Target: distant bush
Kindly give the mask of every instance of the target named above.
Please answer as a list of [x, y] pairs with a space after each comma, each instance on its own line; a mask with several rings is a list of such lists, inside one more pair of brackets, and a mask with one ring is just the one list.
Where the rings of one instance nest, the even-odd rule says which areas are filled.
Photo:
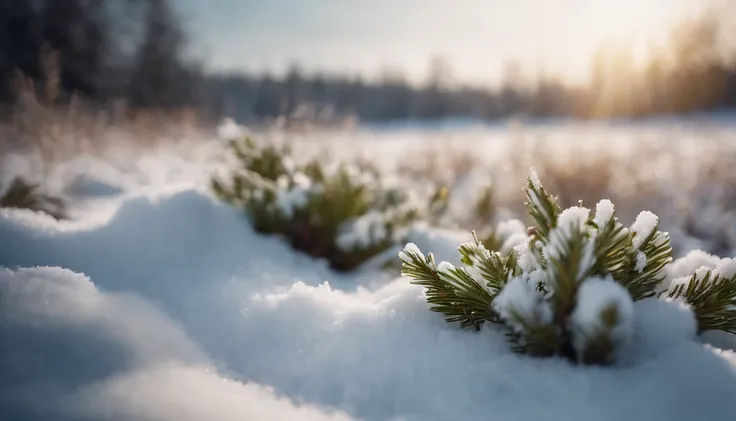
[[67, 218], [66, 209], [66, 204], [61, 198], [40, 192], [40, 185], [27, 182], [22, 177], [16, 177], [4, 191], [0, 195], [0, 208], [11, 208], [28, 209], [48, 214], [58, 220]]
[[419, 211], [413, 199], [400, 189], [387, 186], [376, 170], [367, 165], [327, 165], [315, 159], [303, 165], [296, 165], [289, 146], [257, 142], [253, 138], [231, 141], [231, 149], [238, 162], [239, 167], [226, 182], [214, 176], [211, 183], [212, 190], [220, 199], [244, 209], [257, 232], [284, 235], [293, 247], [315, 257], [327, 259], [335, 270], [349, 271], [396, 244], [403, 228], [418, 217]]
[[692, 274], [672, 280], [670, 285], [663, 285], [666, 278], [665, 270], [672, 259], [669, 235], [658, 230], [660, 220], [651, 212], [641, 212], [632, 226], [626, 227], [619, 222], [611, 202], [605, 199], [598, 203], [594, 216], [582, 204], [563, 210], [541, 184], [533, 171], [527, 180], [526, 194], [529, 213], [535, 224], [528, 232], [526, 240], [505, 251], [490, 250], [479, 240], [461, 245], [459, 249], [464, 267], [456, 267], [447, 262], [436, 263], [431, 253], [425, 256], [416, 245], [409, 243], [401, 253], [402, 273], [412, 279], [412, 283], [424, 286], [430, 309], [444, 314], [448, 322], [460, 322], [461, 327], [472, 327], [478, 330], [486, 321], [503, 326], [514, 351], [535, 356], [561, 355], [585, 364], [605, 364], [615, 361], [624, 345], [633, 339], [634, 301], [657, 297], [681, 301], [692, 308], [699, 333], [715, 329], [736, 334], [736, 259], [723, 259], [714, 268], [702, 267]]

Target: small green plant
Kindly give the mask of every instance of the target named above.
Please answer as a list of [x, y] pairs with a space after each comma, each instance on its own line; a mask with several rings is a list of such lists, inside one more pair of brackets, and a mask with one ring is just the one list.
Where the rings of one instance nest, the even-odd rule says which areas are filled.
[[66, 204], [61, 198], [46, 194], [41, 192], [39, 184], [30, 183], [19, 177], [15, 177], [0, 197], [0, 208], [9, 208], [28, 209], [39, 212], [45, 213], [58, 220], [67, 218], [66, 209]]
[[289, 147], [258, 143], [249, 137], [230, 143], [240, 166], [228, 183], [213, 177], [211, 185], [213, 191], [220, 199], [243, 208], [257, 232], [284, 235], [294, 248], [316, 257], [327, 259], [335, 270], [349, 271], [396, 244], [402, 229], [417, 217], [417, 211], [410, 197], [399, 189], [387, 187], [376, 171], [368, 166], [324, 165], [316, 159], [303, 165], [294, 164]]
[[670, 288], [662, 288], [665, 267], [672, 259], [669, 235], [658, 230], [659, 220], [652, 212], [641, 212], [632, 226], [626, 227], [619, 222], [611, 202], [605, 199], [598, 203], [594, 215], [581, 205], [562, 210], [554, 197], [548, 194], [532, 169], [525, 189], [529, 213], [535, 225], [529, 229], [526, 241], [507, 253], [489, 249], [474, 236], [475, 241], [460, 245], [459, 250], [464, 267], [456, 267], [446, 262], [436, 263], [431, 253], [425, 256], [419, 248], [410, 242], [399, 255], [402, 262], [402, 274], [410, 278], [412, 283], [423, 286], [431, 310], [442, 313], [448, 322], [459, 322], [461, 327], [479, 329], [487, 322], [502, 326], [514, 351], [535, 356], [561, 355], [585, 364], [606, 364], [614, 361], [623, 344], [632, 340], [634, 301], [659, 297], [684, 301], [691, 307], [697, 319], [699, 331], [718, 330], [736, 333], [736, 261], [728, 259], [716, 269], [703, 268], [690, 277], [674, 281]]

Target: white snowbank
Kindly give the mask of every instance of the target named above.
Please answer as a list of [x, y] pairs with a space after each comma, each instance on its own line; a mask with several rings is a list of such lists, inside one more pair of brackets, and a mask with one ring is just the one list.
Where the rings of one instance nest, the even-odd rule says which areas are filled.
[[39, 268], [16, 271], [0, 269], [0, 328], [3, 334], [0, 364], [0, 409], [3, 419], [19, 419], [206, 420], [349, 420], [347, 415], [322, 410], [310, 405], [300, 406], [260, 385], [236, 382], [219, 375], [195, 344], [191, 342], [177, 325], [149, 304], [132, 295], [101, 292], [84, 276], [59, 268]]
[[[313, 287], [298, 283], [287, 291], [243, 296], [243, 312], [228, 315], [234, 320], [218, 320], [211, 303], [202, 302], [197, 315], [223, 331], [220, 343], [238, 344], [238, 351], [216, 362], [222, 372], [246, 385], [223, 379], [179, 328], [158, 312], [134, 298], [101, 292], [81, 276], [61, 269], [30, 269], [15, 273], [5, 270], [0, 276], [0, 295], [4, 310], [0, 322], [5, 333], [0, 377], [5, 383], [1, 411], [25, 419], [68, 414], [75, 419], [217, 419], [327, 419], [328, 406], [367, 420], [413, 419], [438, 420], [485, 417], [490, 412], [505, 420], [616, 420], [629, 418], [652, 420], [725, 419], [736, 412], [736, 403], [729, 399], [736, 385], [735, 373], [726, 360], [693, 341], [688, 317], [675, 318], [679, 308], [671, 306], [635, 312], [647, 316], [636, 320], [637, 336], [643, 338], [624, 366], [616, 368], [573, 367], [563, 360], [540, 360], [516, 356], [508, 350], [504, 337], [488, 328], [479, 334], [459, 330], [428, 311], [416, 288], [400, 280], [374, 292], [345, 293], [326, 286]], [[298, 409], [293, 402], [310, 404]], [[292, 402], [275, 397], [287, 395]]]
[[[242, 215], [193, 188], [162, 193], [120, 195], [117, 211], [104, 222], [69, 226], [21, 211], [0, 212], [0, 267], [59, 266], [69, 268], [0, 269], [0, 413], [4, 419], [222, 420], [446, 420], [463, 419], [540, 420], [724, 420], [736, 415], [734, 355], [707, 349], [695, 339], [692, 314], [675, 303], [651, 300], [635, 303], [633, 345], [615, 368], [573, 366], [560, 359], [539, 360], [512, 354], [502, 333], [489, 328], [478, 333], [463, 331], [428, 310], [421, 289], [400, 278], [371, 289], [356, 287], [361, 279], [334, 275], [320, 262], [291, 251], [282, 240], [255, 235]], [[458, 261], [457, 245], [470, 240], [469, 234], [415, 227], [408, 235], [421, 249], [434, 251], [438, 261]], [[375, 272], [359, 276], [380, 277]]]

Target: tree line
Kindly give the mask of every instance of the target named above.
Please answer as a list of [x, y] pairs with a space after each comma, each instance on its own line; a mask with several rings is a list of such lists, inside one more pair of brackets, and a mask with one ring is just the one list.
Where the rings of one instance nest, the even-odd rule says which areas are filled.
[[37, 90], [43, 90], [50, 101], [62, 103], [77, 95], [89, 101], [100, 104], [115, 100], [124, 100], [133, 108], [176, 108], [195, 104], [201, 95], [197, 90], [202, 76], [197, 66], [185, 60], [186, 34], [172, 3], [166, 0], [0, 0], [0, 99], [0, 103], [11, 104], [18, 96], [18, 78], [32, 80]]
[[508, 64], [499, 88], [462, 86], [452, 83], [450, 64], [440, 58], [431, 59], [427, 81], [420, 86], [411, 84], [398, 72], [386, 72], [380, 80], [367, 81], [357, 77], [305, 74], [296, 65], [284, 76], [204, 73], [199, 64], [187, 58], [187, 29], [171, 0], [0, 0], [0, 104], [12, 104], [17, 98], [17, 81], [20, 74], [33, 82], [37, 90], [52, 90], [52, 101], [63, 104], [75, 95], [101, 105], [123, 100], [130, 110], [152, 109], [157, 110], [195, 109], [203, 116], [215, 118], [230, 116], [246, 122], [257, 122], [284, 116], [290, 119], [323, 120], [354, 116], [364, 121], [431, 119], [456, 116], [490, 119], [517, 115], [539, 117], [573, 116], [582, 118], [631, 117], [736, 107], [736, 65], [733, 46], [723, 45], [723, 40], [736, 39], [721, 22], [718, 14], [708, 14], [682, 24], [673, 30], [667, 46], [651, 54], [644, 63], [637, 63], [630, 45], [602, 46], [592, 61], [589, 85], [575, 86], [555, 77], [540, 76], [533, 80], [520, 78], [519, 66]]
[[645, 60], [637, 62], [632, 45], [602, 44], [590, 62], [590, 83], [575, 86], [560, 78], [544, 75], [531, 79], [521, 77], [520, 65], [512, 63], [507, 65], [499, 87], [492, 89], [448, 85], [448, 64], [437, 58], [430, 62], [427, 82], [422, 86], [412, 86], [398, 72], [388, 72], [380, 81], [366, 82], [358, 78], [315, 76], [306, 76], [295, 66], [281, 80], [269, 75], [258, 77], [237, 74], [209, 77], [212, 109], [243, 119], [259, 119], [283, 115], [298, 115], [306, 109], [317, 115], [320, 109], [330, 114], [353, 114], [370, 121], [451, 117], [456, 116], [490, 119], [512, 116], [598, 118], [625, 117], [635, 118], [657, 115], [728, 109], [736, 107], [736, 33], [715, 10], [681, 23], [672, 29], [666, 45], [652, 49]]

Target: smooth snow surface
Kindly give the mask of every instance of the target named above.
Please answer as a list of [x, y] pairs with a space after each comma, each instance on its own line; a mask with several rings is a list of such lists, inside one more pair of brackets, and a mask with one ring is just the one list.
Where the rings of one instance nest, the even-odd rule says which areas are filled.
[[[723, 420], [736, 418], [736, 359], [731, 352], [708, 348], [696, 340], [693, 314], [676, 303], [651, 300], [635, 303], [632, 344], [617, 367], [582, 367], [557, 359], [533, 359], [511, 353], [503, 333], [488, 328], [473, 333], [445, 323], [441, 315], [428, 311], [422, 289], [401, 278], [370, 269], [349, 276], [332, 273], [325, 263], [294, 252], [280, 238], [255, 235], [240, 212], [214, 201], [202, 188], [207, 179], [188, 179], [205, 170], [182, 171], [176, 175], [169, 172], [151, 182], [107, 182], [109, 190], [87, 187], [89, 195], [74, 210], [81, 220], [63, 223], [25, 211], [0, 210], [0, 267], [0, 309], [0, 418], [4, 420], [264, 420], [500, 420], [504, 421]], [[418, 226], [406, 233], [411, 241], [440, 260], [458, 264], [457, 245], [470, 240], [470, 234]], [[390, 251], [395, 262], [400, 248]]]

